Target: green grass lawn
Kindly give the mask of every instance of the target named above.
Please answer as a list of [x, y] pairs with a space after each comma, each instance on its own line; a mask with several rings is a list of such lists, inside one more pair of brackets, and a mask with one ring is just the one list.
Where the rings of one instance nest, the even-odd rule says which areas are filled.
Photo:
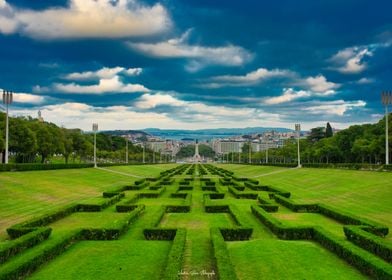
[[[299, 202], [305, 202], [324, 203], [352, 213], [359, 216], [366, 217], [384, 224], [392, 229], [392, 172], [357, 171], [353, 170], [329, 169], [304, 168], [300, 169], [287, 169], [287, 171], [268, 175], [258, 178], [261, 184], [270, 185], [292, 192], [292, 198]], [[240, 176], [250, 176], [254, 174], [265, 174], [281, 170], [281, 168], [257, 166], [237, 165], [221, 165], [219, 166], [235, 172]]]
[[[133, 183], [137, 178], [130, 177], [123, 175], [89, 168], [87, 169], [53, 170], [49, 171], [9, 172], [0, 172], [0, 241], [6, 238], [5, 230], [10, 226], [28, 219], [36, 215], [40, 215], [68, 204], [74, 202], [87, 198], [101, 196], [103, 191], [114, 189], [117, 187]], [[172, 167], [172, 165], [155, 165], [153, 166], [134, 166], [114, 167], [110, 168], [114, 170], [119, 170], [141, 176], [157, 176], [161, 171]]]
[[243, 242], [228, 242], [229, 253], [239, 279], [255, 280], [262, 279], [338, 279], [344, 280], [349, 279], [367, 279], [366, 277], [328, 251], [314, 243], [306, 241], [258, 240]]
[[131, 242], [125, 241], [87, 241], [81, 242], [73, 246], [60, 257], [51, 262], [35, 273], [28, 279], [41, 280], [49, 280], [56, 279], [71, 280], [75, 279], [92, 280], [104, 280], [111, 279], [126, 280], [133, 279], [158, 280], [162, 279], [162, 273], [166, 262], [166, 258], [171, 246], [171, 242], [159, 241], [141, 241], [140, 240]]
[[[229, 205], [238, 220], [238, 225], [231, 213], [205, 213], [206, 194], [213, 193], [209, 190], [201, 190], [205, 183], [197, 176], [199, 166], [193, 175], [174, 176], [175, 181], [167, 186], [158, 198], [138, 198], [131, 204], [145, 205], [145, 209], [117, 241], [78, 241], [63, 253], [31, 275], [30, 279], [162, 279], [173, 241], [146, 241], [143, 233], [144, 229], [156, 227], [163, 228], [185, 228], [187, 232], [182, 267], [184, 271], [216, 271], [210, 232], [211, 227], [236, 228], [240, 225], [254, 229], [249, 241], [226, 242], [229, 257], [239, 279], [366, 279], [359, 271], [317, 243], [310, 241], [281, 241], [252, 214], [250, 206], [259, 204], [256, 199], [238, 199], [219, 183], [217, 176], [205, 175], [215, 182], [218, 192], [225, 193], [224, 198], [207, 200], [214, 205]], [[0, 173], [0, 228], [5, 239], [4, 230], [11, 225], [38, 214], [43, 214], [57, 207], [75, 202], [99, 203], [109, 198], [102, 198], [102, 192], [133, 183], [139, 176], [154, 177], [164, 170], [177, 165], [123, 166], [110, 167], [108, 171], [100, 169], [85, 169]], [[261, 184], [274, 186], [291, 192], [294, 200], [298, 202], [321, 202], [388, 225], [392, 227], [392, 173], [386, 173], [324, 169], [290, 169], [270, 167], [239, 165], [219, 165], [226, 169], [234, 171], [236, 176], [257, 178]], [[23, 259], [47, 248], [49, 243], [55, 243], [81, 228], [117, 228], [127, 220], [128, 213], [117, 213], [114, 205], [100, 212], [86, 212], [74, 213], [49, 225], [53, 231], [48, 240], [11, 259], [5, 266], [15, 261], [22, 263]], [[319, 226], [344, 239], [342, 224], [316, 213], [295, 213], [279, 204], [279, 211], [270, 215], [289, 226]], [[193, 189], [180, 192], [191, 194], [191, 211], [186, 213], [165, 213], [165, 205], [184, 205], [185, 199], [172, 197], [184, 178], [196, 178], [191, 183]], [[158, 193], [146, 187], [141, 190], [126, 191], [121, 203], [141, 193]], [[189, 276], [182, 279], [207, 279], [202, 277]], [[268, 199], [268, 192], [258, 192], [263, 198]]]

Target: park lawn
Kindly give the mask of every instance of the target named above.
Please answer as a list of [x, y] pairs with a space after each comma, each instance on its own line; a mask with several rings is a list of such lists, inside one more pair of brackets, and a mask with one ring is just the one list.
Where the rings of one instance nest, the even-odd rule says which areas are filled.
[[135, 175], [143, 177], [148, 177], [155, 176], [159, 175], [160, 172], [165, 170], [174, 168], [179, 165], [177, 164], [163, 164], [149, 165], [145, 164], [147, 165], [129, 165], [119, 166], [105, 167], [105, 169], [107, 169], [115, 171], [127, 173], [131, 175]]
[[[293, 199], [299, 202], [314, 203], [324, 203], [359, 216], [368, 218], [384, 224], [392, 229], [392, 172], [359, 171], [353, 170], [331, 169], [303, 168], [301, 169], [287, 169], [283, 172], [272, 174], [258, 178], [260, 184], [274, 186], [291, 192]], [[244, 168], [239, 165], [221, 165], [219, 166], [235, 172], [239, 176], [247, 176], [249, 172], [263, 174], [267, 168], [263, 166], [250, 166], [244, 165], [249, 169]]]
[[227, 242], [229, 253], [237, 275], [239, 279], [255, 280], [262, 279], [334, 279], [339, 280], [352, 279], [368, 279], [355, 269], [336, 256], [320, 246], [310, 241], [294, 241], [272, 240], [253, 240], [251, 241]]
[[[103, 191], [111, 190], [126, 185], [132, 184], [137, 178], [91, 168], [84, 169], [74, 169], [42, 171], [10, 172], [0, 172], [0, 241], [7, 237], [5, 229], [15, 224], [29, 219], [35, 216], [44, 214], [69, 204], [87, 198], [101, 196]], [[148, 174], [148, 176], [157, 176], [162, 169], [170, 168], [170, 165], [157, 165], [152, 168], [148, 166], [127, 166], [128, 171], [137, 174]]]
[[134, 240], [130, 242], [128, 241], [86, 241], [80, 242], [73, 246], [59, 257], [50, 262], [34, 273], [30, 279], [35, 280], [47, 280], [57, 279], [70, 280], [77, 279], [90, 280], [109, 279], [126, 280], [131, 279], [160, 280], [165, 267], [167, 258], [172, 242], [164, 241], [146, 241]]

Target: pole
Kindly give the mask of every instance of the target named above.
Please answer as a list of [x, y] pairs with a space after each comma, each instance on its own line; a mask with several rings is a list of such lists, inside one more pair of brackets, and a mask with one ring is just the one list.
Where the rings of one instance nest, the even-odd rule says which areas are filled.
[[96, 134], [98, 130], [98, 125], [97, 123], [93, 123], [94, 139], [94, 168], [97, 168], [97, 164], [96, 153], [97, 149], [96, 148]]
[[143, 165], [145, 162], [145, 145], [144, 142], [142, 147], [143, 149]]
[[385, 139], [386, 137], [385, 144], [385, 164], [388, 165], [389, 163], [389, 130], [388, 111], [388, 105], [392, 104], [392, 92], [382, 92], [382, 103], [385, 107]]
[[298, 163], [298, 168], [301, 168], [300, 151], [300, 133], [301, 129], [300, 124], [295, 124], [295, 129], [297, 133], [297, 140], [298, 142], [297, 147]]
[[9, 150], [8, 152], [9, 145], [9, 120], [8, 103], [6, 103], [6, 135], [5, 152], [5, 164], [9, 164], [8, 163]]
[[126, 139], [126, 164], [128, 164], [128, 154], [129, 156], [128, 151], [128, 139]]
[[251, 142], [249, 142], [249, 164], [253, 163], [252, 162], [251, 157], [251, 148], [252, 150]]
[[269, 147], [267, 142], [266, 151], [266, 164], [268, 164], [268, 151]]
[[14, 92], [10, 91], [3, 90], [3, 104], [5, 104], [6, 108], [6, 134], [5, 153], [5, 164], [8, 164], [9, 160], [9, 106], [13, 101], [13, 93]]
[[389, 134], [388, 113], [388, 105], [386, 105], [385, 108], [385, 113], [386, 129], [385, 128], [386, 138], [385, 146], [386, 154], [386, 165], [390, 164], [389, 163]]

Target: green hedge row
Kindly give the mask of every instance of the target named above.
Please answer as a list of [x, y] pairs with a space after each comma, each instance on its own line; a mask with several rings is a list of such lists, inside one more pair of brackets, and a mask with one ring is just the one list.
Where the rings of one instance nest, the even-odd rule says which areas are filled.
[[364, 250], [354, 245], [349, 242], [342, 240], [338, 237], [333, 235], [329, 232], [320, 227], [314, 227], [313, 239], [319, 243], [324, 247], [336, 254], [350, 264], [358, 269], [363, 273], [375, 279], [383, 279], [387, 280], [392, 279], [392, 266], [383, 260]]
[[392, 171], [392, 165], [386, 165], [372, 164], [352, 163], [333, 163], [325, 164], [327, 163], [323, 163], [319, 164], [303, 164], [303, 167], [310, 168], [328, 168], [343, 169], [360, 170], [381, 171]]
[[77, 204], [73, 204], [63, 207], [51, 212], [31, 219], [27, 221], [14, 225], [7, 229], [7, 233], [12, 239], [17, 238], [34, 230], [38, 227], [47, 226], [47, 225], [65, 217], [75, 212], [77, 208]]
[[166, 187], [161, 187], [159, 190], [155, 191], [148, 192], [144, 193], [140, 193], [138, 194], [138, 198], [158, 198], [166, 189]]
[[307, 240], [312, 239], [313, 232], [313, 228], [311, 227], [295, 226], [297, 227], [289, 227], [283, 224], [278, 220], [273, 217], [261, 208], [258, 206], [251, 205], [251, 209], [253, 214], [265, 225], [276, 235], [281, 239], [288, 240], [300, 240], [304, 239]]
[[10, 258], [36, 245], [47, 239], [50, 235], [52, 229], [47, 227], [39, 228], [16, 239], [5, 243], [0, 243], [0, 264], [4, 263]]
[[76, 209], [76, 211], [81, 212], [99, 212], [121, 200], [125, 195], [124, 193], [119, 193], [114, 196], [107, 199], [101, 199], [103, 200], [99, 202], [87, 203], [89, 202], [82, 203], [78, 203]]
[[191, 211], [191, 206], [187, 205], [167, 205], [166, 208], [166, 213], [187, 213]]
[[253, 232], [253, 229], [251, 228], [220, 228], [220, 231], [225, 241], [238, 241], [249, 240]]
[[253, 193], [247, 192], [238, 191], [235, 187], [231, 186], [229, 186], [228, 189], [228, 191], [234, 195], [237, 199], [242, 199], [240, 198], [247, 199], [257, 199], [258, 195], [257, 193]]
[[74, 243], [78, 241], [81, 235], [81, 230], [69, 232], [65, 237], [64, 235], [61, 239], [57, 238], [49, 239], [45, 242], [41, 246], [40, 250], [35, 250], [23, 258], [18, 258], [1, 266], [0, 267], [0, 280], [15, 280], [22, 279], [33, 272], [42, 265], [53, 259], [62, 253]]
[[320, 210], [318, 204], [304, 204], [296, 203], [290, 199], [277, 194], [275, 194], [274, 197], [275, 201], [288, 208], [295, 212], [304, 212], [315, 213], [319, 213]]
[[238, 280], [236, 275], [235, 270], [231, 262], [228, 250], [224, 239], [221, 232], [218, 228], [211, 228], [210, 231], [211, 238], [213, 249], [213, 254], [215, 265], [217, 269], [218, 279], [223, 280]]
[[191, 186], [179, 186], [178, 191], [192, 191], [193, 189], [193, 187]]
[[203, 191], [208, 191], [217, 192], [217, 188], [214, 186], [203, 186], [201, 187]]
[[166, 240], [173, 241], [176, 235], [177, 229], [170, 229], [156, 228], [152, 228], [150, 229], [144, 229], [143, 233], [145, 237], [146, 240]]
[[186, 237], [186, 230], [184, 229], [177, 229], [176, 232], [169, 254], [168, 254], [166, 266], [163, 279], [166, 280], [177, 280], [181, 278], [179, 274], [181, 270], [183, 261], [183, 256], [185, 247]]
[[392, 244], [379, 237], [372, 234], [366, 231], [365, 231], [364, 227], [358, 226], [344, 226], [344, 232], [348, 240], [355, 244], [376, 255], [382, 258], [387, 262], [392, 263]]
[[362, 225], [370, 227], [367, 231], [370, 231], [375, 234], [382, 236], [386, 236], [389, 231], [388, 227], [370, 220], [360, 217], [354, 216], [353, 214], [338, 210], [336, 208], [322, 204], [318, 204], [320, 211], [320, 213], [331, 218], [336, 220], [346, 225]]

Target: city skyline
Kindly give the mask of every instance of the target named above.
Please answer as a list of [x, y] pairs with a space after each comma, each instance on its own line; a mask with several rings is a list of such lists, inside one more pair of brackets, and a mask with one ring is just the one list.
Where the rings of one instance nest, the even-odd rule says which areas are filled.
[[184, 129], [223, 128], [273, 126], [293, 129], [294, 123], [300, 122], [304, 130], [331, 122], [333, 128], [345, 128], [352, 124], [376, 122], [384, 116], [380, 91], [391, 90], [392, 26], [389, 13], [392, 5], [389, 1], [379, 1], [377, 6], [373, 1], [303, 1], [296, 3], [289, 1], [274, 3], [259, 1], [220, 1], [136, 0], [60, 0], [50, 1], [0, 0], [0, 59], [1, 63], [0, 88], [16, 92], [10, 110], [11, 116], [36, 115], [40, 109], [43, 119], [70, 128], [78, 127], [90, 131], [92, 123], [98, 123], [101, 130], [158, 128], [165, 129], [175, 128]]

